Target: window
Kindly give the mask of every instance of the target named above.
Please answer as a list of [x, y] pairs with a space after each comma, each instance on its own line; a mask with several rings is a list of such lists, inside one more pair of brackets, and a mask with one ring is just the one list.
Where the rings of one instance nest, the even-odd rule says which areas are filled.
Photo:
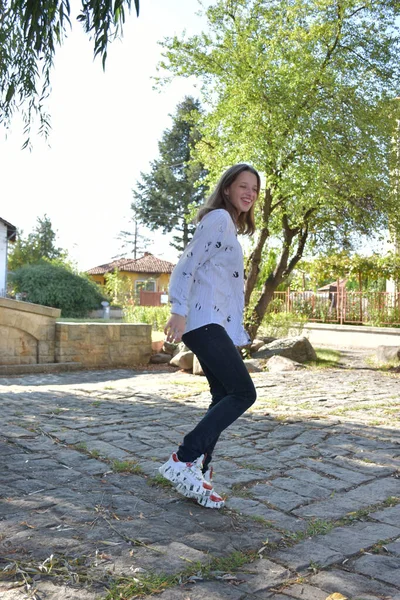
[[135, 283], [135, 291], [137, 294], [142, 290], [146, 291], [155, 292], [156, 290], [156, 281], [151, 279], [146, 279], [148, 280], [136, 280]]

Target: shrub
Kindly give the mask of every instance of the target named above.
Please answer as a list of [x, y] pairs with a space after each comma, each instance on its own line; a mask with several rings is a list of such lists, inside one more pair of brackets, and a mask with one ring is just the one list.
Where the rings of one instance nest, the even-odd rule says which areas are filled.
[[99, 308], [104, 297], [99, 290], [96, 284], [85, 277], [74, 273], [62, 266], [49, 263], [44, 261], [33, 265], [26, 265], [17, 269], [9, 276], [15, 291], [23, 293], [28, 302], [61, 309], [63, 317], [73, 317], [77, 318], [86, 316], [88, 312]]
[[299, 335], [302, 333], [304, 326], [307, 321], [307, 316], [300, 314], [296, 314], [288, 312], [268, 312], [265, 316], [262, 322], [261, 328], [262, 334], [278, 338], [287, 337], [290, 333], [293, 335]]
[[133, 323], [143, 323], [150, 324], [154, 330], [162, 331], [170, 315], [170, 305], [165, 305], [157, 307], [143, 306], [129, 305], [124, 307], [124, 320]]

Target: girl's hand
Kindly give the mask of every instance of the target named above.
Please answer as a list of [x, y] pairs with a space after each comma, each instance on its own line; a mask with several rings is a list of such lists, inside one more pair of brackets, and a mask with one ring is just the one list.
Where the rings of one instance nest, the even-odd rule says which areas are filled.
[[172, 313], [165, 327], [164, 332], [166, 336], [166, 341], [172, 343], [176, 343], [180, 342], [185, 329], [186, 321], [186, 317]]

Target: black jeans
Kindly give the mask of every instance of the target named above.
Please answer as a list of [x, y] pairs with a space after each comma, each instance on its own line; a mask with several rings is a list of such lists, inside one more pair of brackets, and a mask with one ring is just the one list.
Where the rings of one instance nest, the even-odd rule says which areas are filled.
[[256, 401], [256, 389], [239, 352], [223, 327], [216, 324], [210, 324], [191, 331], [183, 335], [182, 340], [185, 344], [197, 357], [209, 383], [212, 401], [206, 414], [192, 431], [186, 435], [178, 450], [178, 459], [184, 462], [192, 462], [201, 455], [205, 455], [203, 471], [205, 472], [211, 459], [214, 448], [222, 431], [230, 425], [250, 407]]

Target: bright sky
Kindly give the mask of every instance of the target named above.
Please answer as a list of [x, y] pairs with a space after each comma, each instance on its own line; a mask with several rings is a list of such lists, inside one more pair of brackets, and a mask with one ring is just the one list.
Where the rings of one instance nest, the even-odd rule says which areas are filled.
[[[200, 7], [198, 0], [142, 0], [138, 20], [134, 12], [128, 16], [123, 38], [110, 44], [105, 74], [99, 59], [93, 60], [93, 49], [88, 37], [82, 31], [79, 23], [73, 21], [73, 29], [62, 47], [57, 50], [48, 107], [52, 120], [52, 130], [48, 145], [37, 134], [33, 138], [33, 151], [21, 150], [24, 138], [20, 120], [16, 119], [7, 135], [0, 129], [0, 216], [28, 234], [35, 227], [37, 218], [47, 214], [58, 236], [57, 243], [68, 251], [80, 270], [85, 270], [109, 261], [118, 253], [122, 244], [116, 238], [121, 230], [127, 229], [131, 213], [132, 189], [141, 172], [149, 171], [149, 162], [158, 157], [158, 143], [165, 129], [171, 126], [171, 115], [185, 95], [196, 95], [196, 90], [188, 80], [178, 80], [160, 92], [153, 90], [152, 76], [156, 76], [156, 66], [161, 56], [161, 49], [157, 42], [165, 37], [181, 33], [185, 28], [189, 35], [201, 31], [205, 21], [196, 15]], [[149, 233], [155, 242], [147, 249], [159, 257], [175, 262], [179, 256], [169, 245], [167, 236]]]

